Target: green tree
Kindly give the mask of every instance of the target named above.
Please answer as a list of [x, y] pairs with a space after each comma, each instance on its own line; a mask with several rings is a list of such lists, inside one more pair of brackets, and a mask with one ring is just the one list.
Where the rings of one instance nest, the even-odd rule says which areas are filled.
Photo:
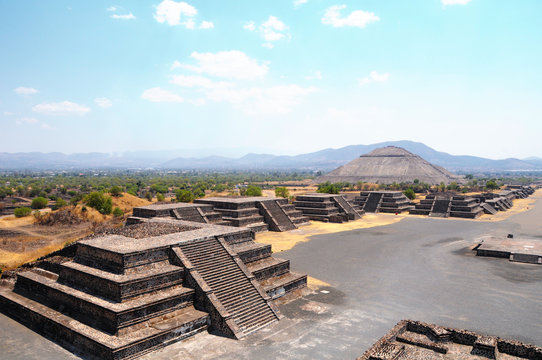
[[158, 202], [163, 202], [164, 200], [165, 199], [163, 194], [161, 193], [157, 193], [156, 197]]
[[95, 209], [101, 213], [107, 215], [111, 213], [112, 209], [112, 198], [103, 194], [102, 192], [91, 192], [85, 199], [85, 203], [89, 206]]
[[145, 198], [149, 201], [152, 202], [152, 199], [153, 197], [151, 192], [147, 191], [145, 194]]
[[57, 210], [61, 208], [62, 207], [67, 205], [67, 202], [63, 199], [61, 197], [57, 197], [56, 201], [52, 208], [53, 210]]
[[31, 214], [32, 211], [33, 210], [27, 207], [19, 207], [14, 210], [14, 216], [18, 218], [27, 216]]
[[195, 198], [193, 192], [187, 189], [180, 189], [176, 191], [176, 198], [178, 202], [182, 202], [187, 203], [192, 202], [194, 199]]
[[122, 187], [118, 186], [113, 186], [110, 190], [111, 195], [115, 197], [121, 197], [123, 192], [123, 191]]
[[319, 184], [318, 187], [317, 192], [319, 193], [338, 194], [340, 194], [339, 193], [341, 189], [339, 185], [337, 184], [332, 184], [329, 182], [324, 182], [326, 183]]
[[37, 197], [32, 200], [31, 207], [33, 209], [42, 209], [46, 207], [47, 207], [48, 201], [48, 199], [44, 197]]
[[499, 187], [495, 180], [490, 180], [486, 182], [486, 189], [491, 190], [499, 189]]
[[259, 187], [255, 185], [249, 185], [246, 190], [246, 196], [262, 196], [262, 189]]
[[275, 196], [284, 198], [288, 198], [289, 196], [289, 190], [285, 187], [276, 187], [275, 190]]
[[403, 192], [406, 197], [411, 200], [414, 200], [416, 197], [416, 195], [413, 189], [412, 188], [408, 188]]

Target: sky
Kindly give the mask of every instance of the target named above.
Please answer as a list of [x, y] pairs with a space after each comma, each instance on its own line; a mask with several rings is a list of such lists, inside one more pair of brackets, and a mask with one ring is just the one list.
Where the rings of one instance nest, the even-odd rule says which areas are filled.
[[452, 154], [464, 154], [494, 158], [542, 156], [542, 0], [373, 0], [341, 1], [308, 0], [270, 1], [0, 1], [0, 152], [112, 152], [185, 149], [194, 153], [239, 156], [249, 152], [291, 155], [350, 145], [410, 139]]

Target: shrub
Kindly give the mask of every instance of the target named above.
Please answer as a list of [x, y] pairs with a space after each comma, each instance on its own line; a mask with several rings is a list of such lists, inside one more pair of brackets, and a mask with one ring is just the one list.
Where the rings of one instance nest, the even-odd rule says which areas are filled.
[[246, 196], [262, 196], [262, 190], [260, 187], [253, 185], [249, 185], [246, 189]]
[[163, 194], [161, 193], [157, 193], [156, 197], [158, 202], [160, 202], [164, 201], [165, 198]]
[[486, 189], [491, 190], [499, 189], [499, 187], [495, 180], [490, 180], [486, 182]]
[[145, 193], [145, 197], [148, 201], [152, 202], [152, 199], [153, 197], [151, 192], [147, 192]]
[[411, 200], [414, 200], [416, 197], [416, 195], [413, 189], [411, 187], [403, 192], [406, 197]]
[[192, 192], [192, 191], [185, 189], [180, 189], [176, 191], [176, 198], [178, 202], [186, 202], [184, 203], [192, 202], [194, 199], [195, 198], [193, 193]]
[[44, 197], [37, 197], [32, 200], [31, 207], [33, 209], [42, 209], [46, 207], [47, 207], [48, 201], [48, 199]]
[[112, 197], [106, 196], [100, 192], [92, 192], [86, 197], [85, 202], [87, 205], [97, 210], [102, 214], [107, 215], [111, 213], [112, 209]]
[[14, 210], [14, 216], [18, 218], [27, 216], [31, 214], [32, 210], [31, 208], [25, 207], [19, 207]]
[[57, 210], [61, 208], [62, 207], [67, 205], [67, 202], [63, 199], [59, 197], [56, 199], [56, 203], [55, 203], [52, 208], [53, 210]]
[[279, 187], [275, 188], [275, 196], [284, 198], [288, 198], [289, 196], [289, 190], [285, 187]]
[[113, 186], [110, 190], [111, 195], [115, 197], [121, 197], [122, 195], [123, 190], [122, 187], [118, 186]]
[[116, 217], [121, 217], [125, 214], [124, 213], [119, 207], [115, 207], [113, 210], [112, 214]]

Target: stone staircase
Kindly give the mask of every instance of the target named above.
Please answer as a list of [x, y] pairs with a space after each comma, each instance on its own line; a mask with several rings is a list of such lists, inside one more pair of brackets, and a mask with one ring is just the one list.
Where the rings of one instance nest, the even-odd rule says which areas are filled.
[[179, 244], [178, 251], [183, 254], [178, 254], [184, 266], [188, 268], [193, 268], [196, 273], [192, 277], [200, 277], [199, 282], [201, 288], [208, 287], [210, 291], [205, 292], [207, 297], [211, 294], [216, 297], [215, 308], [221, 309], [220, 314], [231, 332], [236, 338], [240, 338], [262, 327], [279, 320], [278, 312], [255, 278], [238, 258], [236, 260], [236, 255], [222, 239], [212, 238]]
[[480, 205], [483, 209], [485, 214], [489, 214], [494, 215], [498, 213], [498, 210], [490, 204], [486, 202], [487, 203], [481, 203]]
[[[84, 354], [86, 358], [105, 359], [130, 359], [207, 329], [210, 319], [208, 313], [194, 309], [194, 289], [184, 287], [184, 269], [169, 262], [169, 251], [165, 248], [150, 248], [131, 252], [128, 244], [132, 239], [119, 236], [111, 236], [82, 242], [73, 261], [62, 264], [59, 274], [40, 269], [19, 273], [14, 288], [0, 288], [0, 304], [2, 311], [40, 333], [72, 351]], [[115, 248], [105, 244], [124, 244]]]
[[342, 211], [348, 215], [349, 220], [356, 220], [361, 218], [361, 214], [344, 198], [342, 196], [338, 195], [339, 196], [334, 196], [332, 199], [338, 206]]
[[380, 212], [387, 213], [400, 213], [411, 209], [410, 201], [401, 191], [362, 191], [359, 197], [354, 198], [354, 204], [358, 206], [367, 213], [376, 213]]
[[382, 199], [382, 193], [372, 192], [367, 195], [367, 196], [366, 200], [363, 205], [362, 208], [366, 213], [374, 213], [378, 212], [378, 210], [380, 203]]
[[266, 222], [269, 226], [270, 230], [277, 231], [287, 231], [296, 229], [297, 227], [293, 222], [279, 203], [278, 200], [269, 200], [267, 201], [263, 201], [257, 202], [257, 205], [261, 211], [260, 211], [263, 215]]
[[414, 208], [409, 210], [409, 214], [414, 215], [424, 215], [429, 216], [433, 208], [433, 207], [435, 200], [435, 195], [430, 194], [425, 197], [425, 199], [420, 200], [420, 202], [416, 204]]
[[441, 217], [445, 218], [449, 217], [450, 213], [451, 206], [451, 202], [450, 198], [435, 198], [431, 212], [429, 216], [432, 217]]

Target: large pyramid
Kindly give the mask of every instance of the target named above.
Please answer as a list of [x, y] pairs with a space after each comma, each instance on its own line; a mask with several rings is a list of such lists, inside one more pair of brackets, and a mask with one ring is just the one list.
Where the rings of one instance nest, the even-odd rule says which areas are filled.
[[443, 168], [432, 164], [423, 159], [419, 156], [411, 153], [400, 147], [389, 146], [376, 149], [369, 153], [361, 156], [323, 176], [316, 178], [316, 183], [322, 183], [328, 181], [333, 183], [338, 182], [345, 182], [356, 183], [360, 181], [367, 182], [385, 184], [408, 182], [412, 182], [416, 179], [429, 184], [439, 184], [444, 181], [445, 185], [455, 181], [460, 183], [461, 177], [451, 173]]

